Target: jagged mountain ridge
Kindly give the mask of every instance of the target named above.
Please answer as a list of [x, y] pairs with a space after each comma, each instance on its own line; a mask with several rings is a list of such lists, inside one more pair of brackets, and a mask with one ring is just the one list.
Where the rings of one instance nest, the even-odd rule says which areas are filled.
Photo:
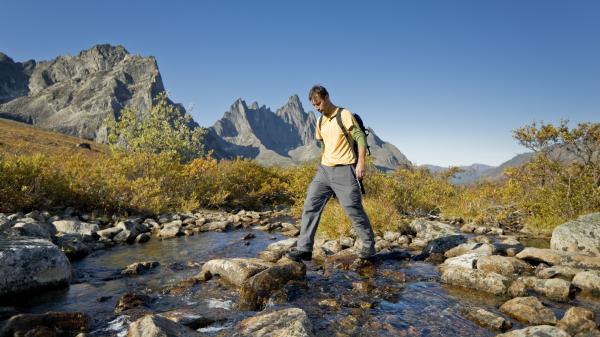
[[[207, 147], [213, 151], [217, 157], [226, 158], [232, 158], [237, 156], [254, 159], [263, 164], [270, 165], [290, 165], [317, 158], [321, 152], [315, 139], [315, 127], [318, 119], [312, 111], [305, 112], [298, 96], [293, 94], [284, 106], [273, 112], [265, 106], [260, 106], [255, 102], [248, 106], [244, 100], [240, 99], [236, 100], [222, 118], [209, 128], [207, 143]], [[369, 129], [370, 133], [367, 138], [376, 166], [385, 171], [393, 170], [400, 165], [410, 165], [409, 161], [395, 146], [380, 139], [373, 130]]]
[[73, 56], [59, 56], [53, 60], [37, 62], [32, 60], [23, 63], [15, 62], [4, 54], [0, 55], [0, 117], [26, 122], [42, 128], [101, 142], [105, 141], [106, 135], [102, 126], [109, 113], [118, 116], [124, 107], [130, 107], [140, 114], [144, 114], [151, 108], [153, 100], [159, 93], [165, 90], [155, 58], [132, 55], [123, 46], [96, 45]]

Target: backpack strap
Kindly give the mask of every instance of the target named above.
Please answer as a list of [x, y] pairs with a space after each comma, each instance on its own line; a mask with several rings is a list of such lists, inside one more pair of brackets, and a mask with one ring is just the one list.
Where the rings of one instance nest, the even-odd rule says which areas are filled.
[[353, 143], [350, 135], [348, 131], [343, 124], [341, 115], [343, 110], [343, 108], [341, 107], [337, 108], [339, 109], [337, 114], [336, 116], [336, 120], [338, 125], [344, 134], [345, 137], [351, 147], [352, 147]]
[[323, 149], [325, 145], [322, 134], [322, 124], [323, 116], [322, 114], [319, 118], [318, 122], [318, 126], [319, 132], [321, 135], [321, 140], [320, 140], [323, 146]]

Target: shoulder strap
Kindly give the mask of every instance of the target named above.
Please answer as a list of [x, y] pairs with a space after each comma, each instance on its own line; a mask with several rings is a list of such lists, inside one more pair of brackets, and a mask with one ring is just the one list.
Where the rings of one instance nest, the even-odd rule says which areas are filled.
[[352, 146], [352, 140], [350, 135], [348, 132], [348, 131], [343, 124], [341, 115], [343, 111], [343, 109], [342, 107], [338, 107], [339, 110], [336, 116], [336, 120], [338, 125], [341, 129], [344, 134], [345, 137], [349, 144]]

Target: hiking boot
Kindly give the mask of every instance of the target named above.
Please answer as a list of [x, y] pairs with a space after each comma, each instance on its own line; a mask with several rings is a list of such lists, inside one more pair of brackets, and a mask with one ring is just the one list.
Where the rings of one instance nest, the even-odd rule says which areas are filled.
[[298, 262], [303, 261], [307, 261], [311, 260], [312, 256], [312, 252], [308, 252], [296, 250], [290, 250], [285, 256], [289, 259]]

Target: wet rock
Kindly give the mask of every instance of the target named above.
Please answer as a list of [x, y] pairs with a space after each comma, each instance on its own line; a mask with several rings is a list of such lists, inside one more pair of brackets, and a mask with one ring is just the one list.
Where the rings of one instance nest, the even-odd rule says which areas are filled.
[[528, 286], [525, 281], [523, 277], [520, 277], [513, 281], [507, 291], [508, 295], [513, 298], [518, 297], [524, 297], [528, 295]]
[[470, 269], [458, 267], [442, 267], [441, 270], [441, 282], [452, 285], [480, 291], [497, 295], [501, 295], [506, 293], [510, 283], [509, 279], [499, 274], [475, 269]]
[[557, 321], [553, 311], [547, 308], [535, 297], [517, 297], [506, 302], [500, 306], [500, 311], [509, 316], [523, 323], [534, 325], [550, 324], [553, 325], [557, 323]]
[[497, 335], [496, 337], [571, 337], [567, 333], [560, 329], [553, 326], [547, 325], [537, 325], [539, 326], [534, 326], [512, 331]]
[[510, 321], [500, 315], [491, 312], [485, 309], [481, 308], [465, 308], [464, 313], [466, 318], [474, 322], [480, 326], [490, 329], [504, 331], [509, 330], [512, 326]]
[[342, 306], [333, 298], [329, 298], [321, 300], [318, 303], [318, 305], [322, 307], [326, 307], [332, 309], [338, 309]]
[[423, 253], [430, 254], [443, 254], [447, 251], [453, 248], [466, 242], [467, 240], [465, 236], [461, 235], [451, 235], [437, 238], [428, 242], [427, 246], [423, 249]]
[[0, 280], [0, 296], [9, 295], [15, 293], [32, 290], [63, 286], [68, 285], [71, 277], [71, 266], [69, 261], [62, 251], [59, 250], [57, 246], [44, 239], [22, 238], [4, 239], [0, 237]]
[[89, 321], [88, 317], [83, 313], [79, 312], [48, 312], [44, 314], [21, 314], [11, 317], [0, 331], [0, 336], [54, 336], [73, 335], [80, 331], [84, 331], [88, 328]]
[[143, 317], [137, 320], [130, 325], [127, 337], [195, 337], [193, 336], [201, 337], [203, 335], [183, 325], [174, 322], [158, 315], [151, 314]]
[[251, 240], [257, 237], [256, 236], [256, 235], [252, 233], [250, 233], [246, 234], [243, 238], [242, 236], [242, 240]]
[[582, 271], [576, 274], [572, 280], [572, 284], [585, 292], [588, 292], [595, 296], [600, 297], [600, 271], [596, 270], [589, 270], [587, 271]]
[[474, 237], [469, 238], [469, 240], [468, 241], [472, 243], [488, 244], [492, 244], [492, 239], [487, 236], [483, 235], [479, 235]]
[[494, 245], [483, 243], [463, 243], [445, 252], [444, 255], [445, 257], [450, 258], [458, 256], [469, 253], [481, 253], [481, 256], [492, 255], [497, 251]]
[[573, 336], [577, 334], [595, 330], [597, 327], [596, 325], [594, 312], [588, 309], [579, 307], [570, 307], [565, 313], [562, 319], [555, 326], [567, 332]]
[[309, 288], [307, 283], [305, 279], [300, 281], [292, 280], [287, 283], [280, 289], [275, 291], [270, 298], [266, 306], [277, 304], [287, 304], [300, 298], [305, 296], [306, 292]]
[[115, 307], [114, 311], [116, 314], [139, 307], [145, 307], [149, 301], [149, 297], [145, 295], [132, 293], [128, 293], [121, 296], [118, 301]]
[[178, 236], [183, 235], [182, 228], [182, 222], [179, 220], [177, 220], [164, 224], [163, 228], [159, 231], [158, 236], [160, 238], [173, 238]]
[[409, 226], [410, 230], [414, 232], [418, 238], [428, 241], [430, 241], [441, 237], [459, 234], [454, 226], [440, 222], [436, 221], [432, 221], [424, 219], [416, 219], [411, 222]]
[[325, 242], [321, 247], [326, 251], [328, 255], [332, 255], [338, 253], [342, 250], [342, 247], [338, 240], [332, 240]]
[[484, 256], [488, 253], [484, 251], [473, 251], [473, 252], [446, 259], [440, 267], [458, 267], [472, 269], [476, 268], [478, 259]]
[[551, 299], [558, 301], [568, 301], [573, 294], [574, 290], [571, 286], [571, 282], [561, 279], [540, 279], [533, 277], [522, 277], [523, 280], [527, 288], [532, 290]]
[[113, 236], [112, 240], [116, 242], [121, 242], [134, 243], [135, 239], [139, 233], [137, 224], [133, 222], [129, 221], [123, 221], [118, 223], [115, 227], [121, 229], [118, 233]]
[[556, 227], [553, 231], [550, 244], [552, 249], [567, 252], [573, 252], [593, 256], [600, 256], [600, 213], [594, 213], [579, 217], [577, 220], [570, 221]]
[[296, 308], [287, 308], [265, 313], [261, 313], [253, 317], [246, 319], [241, 322], [234, 328], [233, 337], [266, 337], [270, 336], [301, 337], [313, 337], [313, 327], [307, 315], [302, 309]]
[[52, 223], [55, 228], [57, 232], [68, 234], [76, 234], [89, 236], [93, 236], [99, 230], [99, 226], [96, 224], [87, 223], [76, 220], [60, 220], [52, 222]]
[[552, 266], [555, 265], [560, 265], [563, 259], [560, 253], [556, 251], [549, 249], [545, 249], [530, 247], [529, 246], [515, 256], [518, 258], [530, 262], [534, 263], [538, 263], [542, 262]]
[[291, 249], [291, 248], [296, 246], [297, 240], [298, 239], [291, 238], [290, 239], [282, 240], [273, 243], [268, 245], [266, 250], [277, 252], [286, 252]]
[[137, 236], [135, 240], [135, 243], [143, 243], [148, 242], [151, 238], [151, 236], [147, 233], [142, 233]]
[[139, 262], [128, 265], [121, 273], [123, 275], [129, 276], [142, 274], [160, 265], [159, 262], [155, 261], [147, 261], [143, 262]]
[[54, 242], [65, 255], [71, 260], [75, 260], [80, 259], [86, 256], [90, 253], [90, 248], [83, 242], [83, 238], [79, 235], [75, 234], [66, 234], [68, 235], [57, 236], [54, 241]]
[[484, 256], [480, 257], [477, 261], [477, 269], [493, 272], [509, 277], [513, 276], [515, 274], [519, 274], [527, 270], [531, 269], [531, 266], [527, 263], [519, 259], [512, 257], [508, 257], [496, 255], [489, 256]]
[[231, 259], [217, 259], [208, 261], [203, 265], [201, 273], [210, 272], [211, 275], [218, 275], [230, 283], [236, 286], [241, 286], [244, 282], [246, 280], [258, 273], [268, 268], [273, 266], [273, 264], [257, 258], [235, 258]]
[[215, 322], [213, 318], [206, 317], [196, 312], [184, 309], [178, 309], [165, 312], [159, 314], [159, 315], [172, 321], [178, 324], [184, 325], [194, 330], [205, 327]]
[[287, 261], [271, 267], [256, 274], [245, 281], [242, 285], [240, 291], [240, 301], [239, 305], [241, 310], [259, 310], [263, 308], [271, 296], [273, 292], [282, 288], [288, 281], [295, 280], [300, 280], [304, 279], [306, 272], [306, 266], [302, 263]]
[[258, 254], [258, 258], [259, 258], [265, 261], [274, 263], [281, 259], [285, 253], [284, 251], [272, 251], [266, 250], [264, 251], [263, 251]]
[[542, 268], [536, 272], [536, 277], [546, 279], [553, 278], [560, 278], [569, 281], [571, 281], [576, 274], [583, 270], [575, 268], [566, 266], [552, 266], [554, 267]]

